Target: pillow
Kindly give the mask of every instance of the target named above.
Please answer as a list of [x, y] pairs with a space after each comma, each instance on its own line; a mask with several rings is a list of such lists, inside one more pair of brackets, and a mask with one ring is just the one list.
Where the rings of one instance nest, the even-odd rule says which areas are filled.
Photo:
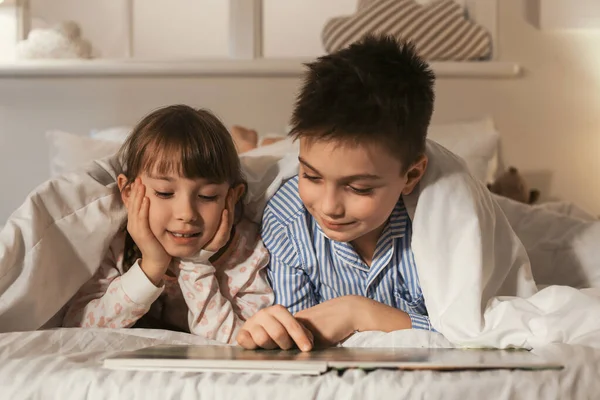
[[[476, 178], [485, 183], [494, 181], [498, 168], [498, 155], [499, 135], [490, 116], [478, 120], [440, 124], [432, 124], [429, 128], [428, 137], [464, 159], [470, 171]], [[115, 127], [107, 129], [92, 131], [89, 137], [56, 130], [47, 132], [46, 135], [49, 146], [50, 164], [50, 171], [52, 178], [81, 167], [93, 160], [99, 159], [116, 153], [131, 131], [131, 127]], [[267, 153], [272, 152], [281, 153], [282, 144], [255, 151]]]
[[499, 167], [499, 134], [495, 128], [491, 117], [486, 117], [479, 120], [440, 124], [431, 124], [428, 131], [428, 138], [438, 143], [463, 159], [466, 163], [472, 175], [479, 180], [484, 183], [492, 182], [495, 178]]
[[95, 129], [90, 132], [90, 137], [95, 139], [111, 141], [122, 143], [125, 141], [133, 129], [132, 127], [122, 126], [116, 126], [111, 128], [103, 129]]
[[49, 148], [50, 174], [52, 178], [80, 168], [86, 165], [91, 161], [103, 158], [115, 154], [119, 149], [122, 143], [114, 141], [96, 139], [85, 136], [56, 130], [46, 132], [46, 138]]

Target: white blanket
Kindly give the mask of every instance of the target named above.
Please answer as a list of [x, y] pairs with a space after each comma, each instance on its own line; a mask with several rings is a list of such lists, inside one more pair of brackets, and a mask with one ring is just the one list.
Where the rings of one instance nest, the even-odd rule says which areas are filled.
[[[461, 160], [437, 144], [430, 142], [427, 150], [430, 160], [429, 167], [417, 190], [405, 200], [413, 222], [413, 248], [421, 284], [432, 325], [455, 345], [481, 347], [534, 347], [553, 342], [578, 343], [599, 347], [600, 320], [587, 317], [600, 314], [600, 298], [594, 290], [583, 291], [563, 286], [552, 286], [537, 292], [525, 248], [513, 230], [504, 212], [485, 187], [471, 177]], [[94, 273], [112, 237], [124, 222], [125, 214], [116, 189], [114, 160], [96, 161], [88, 171], [64, 176], [40, 186], [13, 215], [0, 233], [0, 331], [32, 330], [60, 324], [60, 309], [85, 281]], [[266, 201], [284, 180], [297, 172], [296, 147], [284, 141], [279, 147], [258, 150], [242, 157], [250, 186], [248, 213], [258, 221]], [[585, 226], [588, 239], [581, 241], [577, 235], [562, 236], [564, 249], [576, 242], [600, 239], [597, 223], [572, 218], [572, 226]], [[550, 267], [564, 272], [576, 267], [585, 272], [585, 280], [597, 279], [597, 256], [581, 260], [574, 258], [580, 265], [563, 265]], [[539, 219], [523, 228], [524, 232], [546, 229], [548, 218]]]
[[[457, 400], [472, 399], [595, 399], [600, 389], [598, 371], [600, 367], [600, 351], [583, 346], [552, 345], [533, 351], [548, 360], [564, 363], [565, 369], [538, 371], [508, 370], [441, 372], [431, 371], [396, 371], [389, 368], [368, 372], [357, 368], [342, 372], [332, 371], [320, 376], [220, 373], [202, 373], [110, 370], [102, 368], [103, 359], [117, 352], [128, 351], [159, 344], [206, 344], [206, 340], [193, 335], [165, 331], [134, 329], [64, 329], [0, 334], [0, 399], [125, 399], [132, 400], [233, 399], [237, 400], [266, 399], [304, 400], [309, 399], [398, 399], [407, 398]], [[400, 331], [389, 334], [375, 333], [361, 333], [348, 345], [372, 347], [451, 347], [441, 336], [424, 331]]]

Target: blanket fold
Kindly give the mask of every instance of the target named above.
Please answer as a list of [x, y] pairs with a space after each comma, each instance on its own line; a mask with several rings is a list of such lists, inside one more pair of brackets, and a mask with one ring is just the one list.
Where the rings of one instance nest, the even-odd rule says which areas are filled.
[[[600, 240], [600, 223], [559, 215], [533, 208], [524, 209], [495, 197], [469, 174], [463, 161], [435, 142], [429, 141], [427, 147], [429, 162], [427, 171], [415, 191], [404, 200], [414, 225], [412, 247], [431, 324], [454, 345], [474, 347], [534, 347], [553, 342], [578, 343], [600, 347], [600, 319], [590, 317], [600, 314], [600, 293], [596, 289], [581, 290], [570, 287], [551, 285], [568, 279], [570, 269], [576, 268], [585, 279], [575, 279], [572, 283], [600, 287], [600, 273], [594, 244]], [[49, 181], [33, 191], [0, 232], [0, 332], [32, 330], [60, 325], [60, 310], [97, 269], [113, 237], [123, 226], [126, 216], [116, 184], [117, 160], [110, 158], [94, 162], [84, 171], [69, 174]], [[266, 202], [283, 182], [298, 172], [297, 145], [288, 140], [244, 154], [241, 159], [249, 184], [246, 210], [250, 218], [259, 223]], [[570, 257], [557, 258], [556, 263], [542, 251], [549, 248], [552, 254], [561, 249], [570, 249]], [[546, 274], [543, 288], [539, 292], [533, 277], [550, 269], [557, 278]], [[531, 244], [536, 259], [545, 262], [532, 268], [524, 242]], [[556, 220], [569, 226], [567, 232], [551, 225]], [[529, 214], [537, 216], [527, 224], [521, 223]]]

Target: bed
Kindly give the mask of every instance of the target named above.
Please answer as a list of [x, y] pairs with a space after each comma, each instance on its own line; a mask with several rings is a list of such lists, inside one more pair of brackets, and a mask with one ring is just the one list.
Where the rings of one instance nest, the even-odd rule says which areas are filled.
[[[113, 352], [131, 350], [155, 344], [170, 343], [206, 344], [206, 340], [187, 334], [158, 330], [58, 329], [0, 333], [0, 399], [55, 398], [100, 398], [155, 399], [216, 398], [357, 399], [388, 397], [463, 399], [467, 398], [580, 399], [595, 398], [600, 389], [600, 336], [598, 332], [583, 345], [554, 344], [535, 349], [536, 354], [565, 363], [562, 371], [408, 372], [381, 370], [370, 372], [350, 370], [343, 373], [331, 372], [318, 377], [265, 375], [110, 371], [102, 368], [102, 360]], [[46, 135], [42, 138], [18, 134], [8, 137], [2, 158], [3, 171], [12, 171], [12, 165], [27, 160], [26, 172], [31, 182], [9, 175], [3, 181], [19, 190], [7, 200], [0, 212], [0, 224], [21, 201], [26, 192], [49, 176], [56, 176], [81, 167], [90, 161], [114, 153], [131, 124], [149, 110], [163, 104], [181, 102], [211, 107], [230, 124], [239, 123], [255, 127], [263, 133], [283, 134], [299, 76], [271, 78], [266, 89], [264, 76], [166, 76], [159, 77], [135, 76], [125, 81], [119, 77], [84, 75], [79, 79], [60, 75], [56, 77], [33, 77], [38, 80], [9, 78], [1, 82], [6, 91], [27, 94], [11, 99], [11, 123], [5, 128], [19, 132], [21, 121], [28, 121], [25, 129]], [[552, 270], [545, 267], [551, 259], [557, 264], [575, 255], [588, 261], [587, 268], [595, 265], [594, 249], [600, 238], [599, 225], [577, 208], [567, 204], [546, 204], [535, 207], [505, 202], [508, 217], [530, 249], [536, 277], [542, 286], [567, 281], [575, 286], [600, 285], [599, 270]], [[491, 116], [483, 114], [493, 107], [484, 90], [475, 93], [456, 109], [455, 103], [456, 87], [462, 87], [442, 78], [436, 110], [438, 117], [429, 136], [462, 157], [478, 180], [488, 182], [504, 168], [499, 149], [500, 135]], [[451, 345], [439, 334], [409, 331], [386, 334], [373, 332], [356, 334], [344, 346], [373, 346], [446, 347]], [[562, 215], [550, 230], [542, 231], [525, 216], [549, 211]], [[547, 235], [562, 236], [562, 241], [548, 244]], [[279, 150], [276, 146], [261, 151], [268, 155]], [[7, 149], [26, 149], [27, 157], [17, 151]], [[48, 130], [60, 126], [64, 131]], [[495, 18], [488, 23], [495, 27]]]
[[[378, 399], [382, 398], [507, 399], [592, 399], [599, 390], [600, 351], [584, 346], [552, 345], [537, 351], [542, 356], [565, 363], [565, 369], [558, 371], [531, 371], [515, 370], [442, 372], [377, 370], [370, 372], [351, 370], [340, 373], [333, 371], [320, 376], [289, 376], [242, 374], [115, 371], [101, 367], [103, 358], [114, 352], [165, 343], [206, 344], [204, 340], [187, 334], [155, 330], [57, 329], [55, 330], [0, 334], [0, 386], [3, 399], [55, 398], [84, 399], [189, 399], [206, 398], [229, 399]], [[448, 344], [438, 334], [407, 332], [397, 332], [389, 334], [368, 333], [354, 338], [345, 345], [353, 346], [416, 346], [443, 347]]]
[[[1, 398], [12, 399], [45, 398], [136, 398], [145, 399], [226, 398], [244, 399], [263, 398], [287, 398], [360, 399], [388, 397], [463, 399], [468, 398], [506, 398], [583, 399], [592, 398], [600, 389], [600, 336], [599, 331], [583, 345], [554, 344], [535, 349], [535, 353], [566, 364], [562, 371], [482, 371], [439, 372], [421, 371], [409, 372], [381, 370], [371, 372], [349, 370], [342, 373], [332, 372], [317, 377], [208, 373], [127, 372], [106, 370], [102, 366], [102, 360], [113, 352], [132, 350], [155, 344], [172, 343], [206, 344], [206, 340], [187, 334], [157, 330], [66, 329], [60, 328], [38, 331], [0, 333], [0, 378]], [[574, 286], [600, 286], [600, 270], [596, 266], [594, 249], [600, 239], [600, 223], [575, 212], [578, 208], [563, 204], [531, 206], [502, 199], [497, 200], [503, 202], [506, 213], [530, 251], [535, 275], [541, 286], [559, 283], [569, 283]], [[475, 175], [484, 181], [498, 169], [497, 144], [499, 137], [490, 118], [485, 117], [478, 120], [433, 126], [432, 135], [463, 157]], [[66, 132], [56, 132], [48, 137], [58, 147], [57, 154], [72, 154], [73, 158], [57, 156], [53, 165], [56, 175], [78, 167], [96, 156], [94, 144], [106, 146], [102, 151], [112, 152], [127, 131], [127, 127], [98, 132], [90, 136], [72, 135]], [[374, 332], [359, 334], [347, 341], [344, 346], [367, 346], [450, 347], [450, 343], [438, 334], [412, 331], [386, 334]], [[573, 256], [588, 262], [581, 270], [558, 270], [548, 267], [549, 263], [571, 265]], [[541, 231], [531, 216], [537, 213], [555, 216], [555, 223]], [[281, 150], [275, 145], [260, 150], [264, 155], [276, 154]], [[562, 238], [560, 243], [547, 238]]]
[[[161, 330], [129, 329], [125, 330], [60, 328], [0, 333], [0, 383], [2, 398], [13, 399], [42, 398], [138, 398], [142, 399], [225, 398], [247, 399], [256, 398], [315, 398], [332, 399], [396, 397], [423, 398], [524, 398], [558, 398], [583, 399], [592, 397], [600, 388], [598, 373], [600, 365], [600, 326], [571, 345], [553, 344], [534, 348], [534, 352], [550, 360], [564, 362], [565, 368], [559, 371], [535, 371], [513, 370], [441, 372], [422, 371], [408, 372], [390, 370], [330, 372], [318, 377], [212, 373], [121, 371], [106, 370], [102, 366], [103, 359], [115, 352], [132, 350], [156, 344], [207, 344], [206, 340], [192, 335]], [[564, 283], [577, 287], [600, 287], [600, 272], [597, 267], [594, 249], [600, 237], [600, 221], [570, 216], [568, 207], [560, 214], [542, 205], [535, 207], [497, 198], [530, 252], [539, 286]], [[453, 347], [441, 334], [420, 331], [390, 332], [366, 332], [357, 334], [345, 342], [343, 346], [386, 347]], [[434, 135], [444, 131], [448, 146], [463, 154], [470, 169], [480, 167], [483, 178], [493, 166], [492, 156], [484, 162], [467, 151], [474, 148], [472, 140], [458, 140], [449, 133], [454, 126], [434, 126]], [[497, 139], [488, 119], [469, 123], [481, 140], [484, 126], [490, 128], [489, 137]], [[276, 155], [290, 150], [276, 146], [258, 149], [257, 154]], [[112, 132], [96, 132], [93, 139], [109, 142], [107, 134]], [[579, 270], [559, 267], [575, 265], [570, 257], [584, 262]], [[539, 222], [552, 220], [540, 230]], [[455, 132], [467, 132], [466, 124]]]

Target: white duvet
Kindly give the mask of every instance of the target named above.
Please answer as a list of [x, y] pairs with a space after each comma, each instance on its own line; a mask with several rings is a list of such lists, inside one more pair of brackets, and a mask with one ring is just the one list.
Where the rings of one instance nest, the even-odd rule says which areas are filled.
[[[437, 144], [429, 141], [427, 150], [430, 160], [428, 169], [417, 190], [405, 199], [413, 224], [413, 248], [421, 284], [432, 325], [454, 345], [480, 347], [537, 347], [554, 342], [600, 346], [600, 295], [596, 289], [581, 290], [564, 286], [549, 286], [538, 291], [532, 275], [526, 245], [531, 256], [534, 272], [543, 286], [564, 282], [579, 287], [600, 287], [597, 244], [600, 237], [599, 222], [565, 216], [492, 197], [485, 187], [473, 179], [460, 159]], [[0, 233], [0, 332], [30, 330], [58, 325], [62, 306], [94, 272], [114, 235], [125, 219], [115, 183], [115, 159], [96, 161], [86, 172], [73, 173], [50, 181], [36, 189], [13, 215]], [[244, 156], [243, 161], [250, 185], [249, 212], [258, 221], [265, 202], [283, 180], [295, 174], [297, 167], [295, 147], [284, 141], [277, 147], [262, 149]]]
[[[600, 367], [600, 351], [577, 345], [549, 345], [534, 352], [550, 361], [559, 361], [565, 364], [564, 370], [529, 371], [507, 370], [443, 372], [377, 370], [372, 372], [349, 370], [339, 374], [333, 371], [320, 376], [294, 376], [259, 374], [165, 372], [108, 370], [102, 367], [103, 359], [114, 353], [160, 344], [203, 344], [211, 343], [197, 336], [167, 331], [132, 329], [64, 329], [0, 334], [0, 398], [14, 400], [37, 399], [119, 399], [138, 400], [231, 399], [284, 399], [288, 400], [325, 399], [386, 399], [405, 398], [457, 400], [472, 399], [594, 399], [600, 390], [598, 371]], [[400, 331], [392, 333], [361, 333], [346, 344], [353, 346], [384, 347], [452, 347], [441, 335], [422, 331]]]

